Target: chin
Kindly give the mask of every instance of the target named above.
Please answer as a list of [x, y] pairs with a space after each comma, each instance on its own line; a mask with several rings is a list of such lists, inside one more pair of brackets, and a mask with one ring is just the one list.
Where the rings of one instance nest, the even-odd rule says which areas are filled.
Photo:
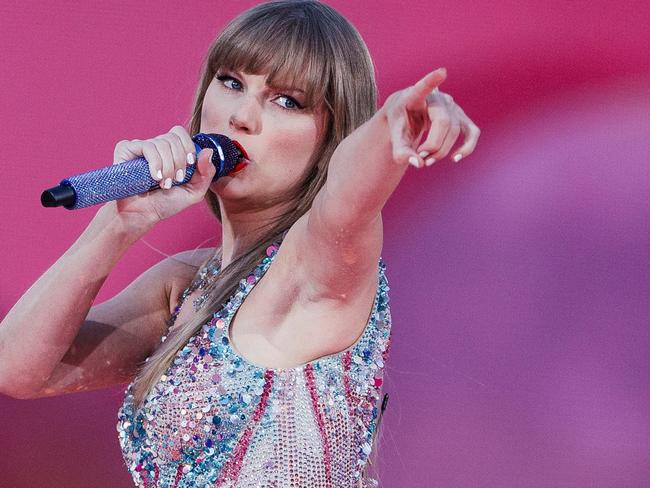
[[246, 171], [245, 169], [235, 175], [231, 176], [222, 176], [210, 185], [209, 190], [216, 195], [225, 199], [232, 199], [234, 200], [249, 197], [252, 191], [248, 182], [250, 180], [242, 178], [242, 173]]

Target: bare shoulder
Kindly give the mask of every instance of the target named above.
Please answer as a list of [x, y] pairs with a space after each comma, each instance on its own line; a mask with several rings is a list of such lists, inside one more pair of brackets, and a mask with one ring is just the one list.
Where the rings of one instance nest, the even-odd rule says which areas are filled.
[[178, 296], [187, 287], [198, 270], [217, 252], [215, 247], [209, 248], [201, 248], [179, 252], [165, 259], [168, 272], [169, 282], [168, 282], [170, 313], [174, 310]]

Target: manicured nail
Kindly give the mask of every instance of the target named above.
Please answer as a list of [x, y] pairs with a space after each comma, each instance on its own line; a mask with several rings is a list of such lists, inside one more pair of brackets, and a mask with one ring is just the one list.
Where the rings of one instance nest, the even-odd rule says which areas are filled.
[[458, 153], [453, 156], [453, 160], [456, 162], [457, 162], [462, 158], [462, 154]]
[[408, 161], [409, 161], [409, 163], [417, 168], [419, 168], [419, 164], [418, 160], [415, 156], [411, 156]]
[[423, 158], [423, 159], [427, 157], [430, 154], [426, 151], [421, 151], [419, 154], [419, 156]]
[[175, 177], [178, 182], [180, 182], [183, 180], [184, 176], [183, 171], [182, 169], [178, 169], [176, 173]]
[[170, 189], [172, 185], [172, 181], [171, 178], [167, 178], [164, 183], [164, 188], [166, 189]]
[[159, 180], [159, 182], [162, 178], [162, 173], [160, 169], [159, 169], [156, 175], [157, 180]]
[[436, 161], [435, 158], [430, 158], [425, 161], [426, 166], [430, 166]]
[[187, 163], [188, 165], [192, 165], [195, 164], [195, 158], [193, 153], [188, 153], [187, 156]]

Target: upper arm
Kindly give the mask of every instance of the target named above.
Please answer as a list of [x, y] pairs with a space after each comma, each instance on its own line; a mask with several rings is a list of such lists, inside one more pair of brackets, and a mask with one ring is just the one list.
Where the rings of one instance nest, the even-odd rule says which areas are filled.
[[132, 380], [140, 365], [160, 343], [160, 339], [166, 333], [166, 323], [171, 314], [170, 297], [176, 299], [172, 293], [181, 283], [190, 281], [196, 269], [186, 252], [166, 258], [145, 271], [116, 296], [91, 308], [74, 341], [41, 390], [34, 397], [50, 396], [97, 389], [126, 383]]
[[358, 298], [358, 293], [366, 293], [369, 286], [374, 290], [377, 278], [377, 265], [383, 242], [383, 232], [381, 212], [359, 221], [349, 209], [350, 203], [336, 201], [332, 195], [328, 195], [325, 185], [315, 198], [311, 209], [295, 223], [290, 231], [293, 235], [290, 241], [290, 253], [301, 258], [296, 263], [298, 271], [303, 275], [299, 279], [306, 298], [313, 301], [324, 298], [343, 302]]

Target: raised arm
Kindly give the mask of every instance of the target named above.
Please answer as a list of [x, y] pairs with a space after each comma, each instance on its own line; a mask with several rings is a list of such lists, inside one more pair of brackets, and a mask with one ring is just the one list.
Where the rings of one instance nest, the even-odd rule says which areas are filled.
[[[462, 131], [466, 134], [465, 144], [455, 151], [456, 155], [466, 156], [474, 150], [480, 131], [450, 97], [436, 89], [447, 76], [443, 68], [428, 74], [414, 85], [392, 94], [374, 116], [342, 141], [332, 156], [326, 183], [315, 199], [309, 215], [297, 223], [295, 245], [300, 246], [305, 277], [303, 281], [310, 284], [312, 298], [325, 297], [344, 300], [358, 285], [359, 278], [369, 280], [376, 275], [376, 266], [382, 245], [381, 210], [403, 176], [409, 163], [419, 168], [432, 165], [431, 157], [438, 161], [446, 156]], [[419, 144], [425, 134], [425, 140]]]

